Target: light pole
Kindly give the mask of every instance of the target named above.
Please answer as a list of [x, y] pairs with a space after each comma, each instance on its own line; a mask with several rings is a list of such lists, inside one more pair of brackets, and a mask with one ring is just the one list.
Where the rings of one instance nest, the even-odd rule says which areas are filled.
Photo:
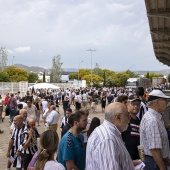
[[92, 88], [92, 83], [93, 85], [92, 80], [92, 52], [97, 51], [95, 50], [90, 49], [86, 51], [90, 51], [91, 53], [91, 82], [90, 80], [91, 90]]
[[78, 89], [79, 87], [79, 70], [80, 64], [84, 61], [81, 61], [78, 66]]
[[13, 66], [13, 61], [15, 57], [16, 56], [13, 56], [12, 60], [12, 64]]

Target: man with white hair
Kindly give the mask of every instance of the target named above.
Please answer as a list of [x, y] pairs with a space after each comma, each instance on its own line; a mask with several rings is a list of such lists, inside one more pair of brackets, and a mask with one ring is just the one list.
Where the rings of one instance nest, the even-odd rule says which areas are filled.
[[130, 117], [129, 116], [127, 109], [125, 105], [121, 103], [115, 102], [116, 103], [112, 103], [106, 107], [105, 114], [105, 119], [102, 125], [98, 126], [92, 133], [89, 138], [87, 143], [86, 162], [86, 169], [89, 170], [105, 170], [103, 169], [111, 170], [115, 169], [116, 170], [134, 170], [134, 166], [131, 158], [125, 146], [121, 136], [121, 132], [125, 131], [127, 129]]
[[149, 109], [148, 110], [144, 115], [141, 122], [140, 127], [140, 142], [144, 149], [145, 156], [144, 161], [146, 165], [145, 170], [166, 170], [166, 165], [170, 165], [170, 160], [168, 159], [169, 153], [169, 144], [168, 140], [167, 131], [166, 131], [162, 117], [162, 113], [164, 113], [167, 105], [167, 101], [170, 97], [166, 96], [162, 91], [158, 90], [154, 90], [149, 94], [148, 101], [148, 105]]
[[49, 111], [50, 111], [48, 117], [46, 119], [46, 126], [48, 126], [50, 130], [52, 130], [56, 131], [57, 130], [59, 117], [60, 116], [58, 112], [56, 110], [56, 106], [55, 105], [51, 105]]

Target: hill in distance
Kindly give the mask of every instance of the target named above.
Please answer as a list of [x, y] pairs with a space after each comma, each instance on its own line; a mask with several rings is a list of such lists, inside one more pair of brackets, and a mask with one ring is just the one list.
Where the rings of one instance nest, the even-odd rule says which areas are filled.
[[[37, 72], [35, 73], [41, 72], [45, 72], [43, 71], [48, 72], [49, 72], [49, 69], [47, 69], [37, 66], [29, 66], [31, 67], [21, 64], [17, 64], [13, 65], [19, 68], [21, 68], [29, 72]], [[71, 68], [62, 68], [63, 72], [66, 73], [71, 73], [79, 71], [77, 70], [79, 69]]]
[[[35, 73], [41, 72], [45, 72], [43, 71], [48, 72], [49, 70], [50, 69], [46, 69], [38, 66], [29, 66], [31, 67], [21, 64], [15, 64], [15, 66], [23, 69], [29, 72], [37, 72]], [[169, 73], [170, 75], [170, 69], [163, 69], [165, 70], [153, 71], [133, 71], [134, 73], [142, 75], [147, 74], [145, 73], [150, 72], [162, 74], [166, 76], [168, 76]], [[79, 71], [77, 70], [79, 69], [71, 68], [62, 68], [63, 70], [63, 72], [71, 73]]]

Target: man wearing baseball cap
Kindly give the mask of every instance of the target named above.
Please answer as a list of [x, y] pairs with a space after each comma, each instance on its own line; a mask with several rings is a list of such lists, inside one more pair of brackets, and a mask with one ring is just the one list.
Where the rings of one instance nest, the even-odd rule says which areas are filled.
[[139, 159], [138, 149], [137, 146], [140, 145], [140, 136], [139, 131], [140, 121], [137, 115], [140, 109], [141, 100], [137, 97], [133, 95], [130, 95], [127, 104], [127, 106], [130, 118], [130, 123], [129, 121], [128, 127], [126, 131], [122, 132], [122, 138], [125, 143], [125, 145], [133, 161], [134, 160]]
[[154, 89], [150, 94], [149, 92], [148, 103], [148, 110], [144, 115], [141, 122], [140, 127], [140, 142], [144, 149], [145, 157], [144, 161], [146, 165], [145, 170], [166, 170], [166, 165], [170, 165], [170, 160], [168, 159], [169, 151], [169, 145], [167, 133], [162, 119], [162, 113], [164, 113], [167, 105], [167, 99], [170, 99], [170, 97], [165, 95], [161, 90]]

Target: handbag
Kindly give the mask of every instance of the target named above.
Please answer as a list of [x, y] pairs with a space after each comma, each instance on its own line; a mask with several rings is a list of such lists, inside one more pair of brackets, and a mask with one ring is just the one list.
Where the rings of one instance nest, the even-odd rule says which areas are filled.
[[9, 114], [9, 106], [7, 105], [5, 109], [6, 115], [7, 116], [9, 116], [10, 112]]

